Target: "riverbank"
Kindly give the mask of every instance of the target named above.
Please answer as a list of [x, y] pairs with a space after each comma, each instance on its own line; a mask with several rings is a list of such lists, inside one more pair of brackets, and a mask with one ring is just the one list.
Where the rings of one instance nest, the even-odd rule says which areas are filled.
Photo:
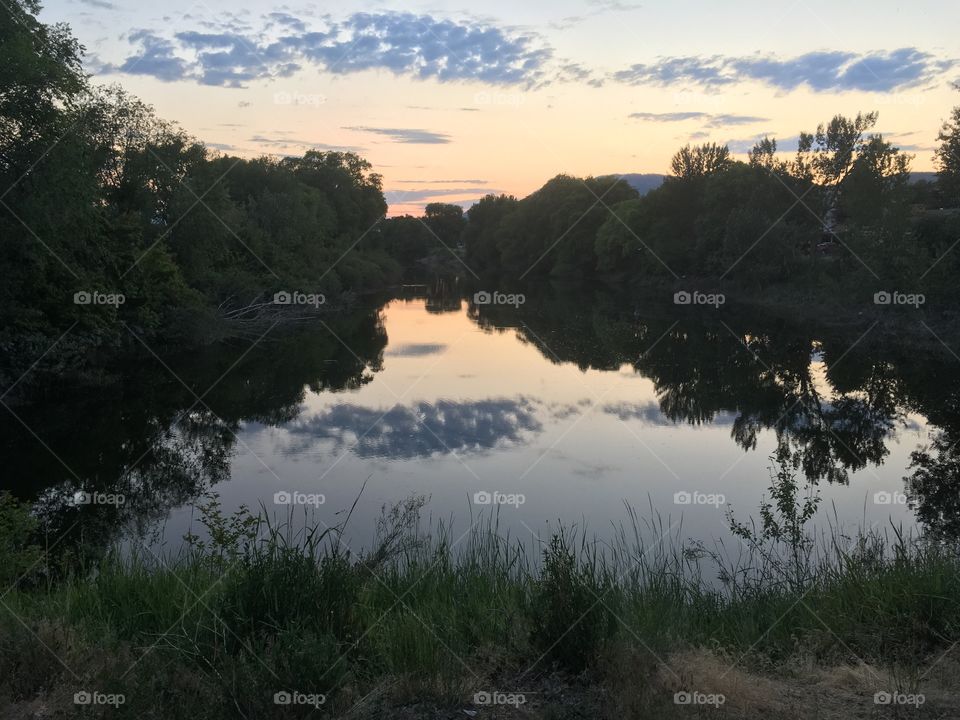
[[567, 531], [547, 542], [538, 562], [499, 533], [495, 519], [481, 516], [463, 536], [420, 524], [421, 498], [384, 510], [373, 549], [358, 556], [339, 541], [343, 526], [294, 533], [246, 510], [227, 516], [212, 495], [199, 510], [203, 527], [177, 557], [160, 557], [144, 545], [81, 571], [45, 567], [43, 550], [23, 541], [37, 526], [14, 501], [3, 502], [4, 613], [0, 614], [0, 717], [252, 718], [257, 717], [699, 717], [890, 717], [918, 711], [924, 717], [952, 717], [960, 700], [955, 643], [960, 636], [960, 554], [957, 547], [871, 531], [852, 538], [746, 532], [738, 548], [716, 549], [686, 543], [678, 530], [630, 511], [615, 541], [601, 545]]

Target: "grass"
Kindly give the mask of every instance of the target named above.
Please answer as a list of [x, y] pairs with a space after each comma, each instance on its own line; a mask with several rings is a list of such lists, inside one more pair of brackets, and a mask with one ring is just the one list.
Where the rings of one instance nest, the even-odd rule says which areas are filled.
[[[200, 508], [207, 531], [174, 558], [114, 552], [94, 567], [55, 579], [37, 561], [37, 549], [22, 538], [26, 509], [7, 498], [0, 504], [2, 567], [17, 567], [19, 576], [0, 604], [0, 717], [258, 718], [263, 717], [449, 717], [468, 709], [479, 717], [673, 717], [713, 711], [716, 717], [805, 717], [784, 697], [807, 686], [842, 704], [837, 717], [878, 717], [871, 692], [929, 692], [923, 717], [945, 717], [957, 699], [951, 682], [933, 687], [953, 660], [948, 651], [960, 636], [960, 554], [957, 547], [891, 532], [847, 538], [834, 531], [817, 537], [805, 529], [813, 496], [781, 488], [792, 475], [776, 473], [759, 525], [730, 523], [743, 542], [737, 553], [682, 542], [682, 529], [666, 529], [653, 512], [647, 521], [630, 508], [614, 539], [602, 543], [567, 529], [551, 539], [538, 558], [500, 534], [495, 517], [487, 517], [461, 539], [441, 525], [424, 530], [419, 521], [423, 500], [415, 497], [383, 512], [376, 547], [356, 557], [339, 542], [343, 527], [295, 531], [243, 510], [226, 517], [213, 495]], [[674, 703], [674, 691], [719, 692], [726, 689], [724, 706], [692, 708]], [[74, 704], [74, 693], [83, 691], [124, 698], [121, 705]], [[473, 704], [476, 693], [497, 693], [504, 706]], [[859, 675], [837, 690], [836, 668]], [[286, 691], [305, 704], [276, 704], [275, 695]]]

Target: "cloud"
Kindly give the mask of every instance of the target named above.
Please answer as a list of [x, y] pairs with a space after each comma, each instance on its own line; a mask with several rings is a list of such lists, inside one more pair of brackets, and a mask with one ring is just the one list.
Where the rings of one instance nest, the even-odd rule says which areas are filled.
[[463, 184], [488, 184], [489, 181], [476, 179], [452, 179], [448, 180], [397, 180], [396, 183], [401, 184], [452, 184], [456, 183]]
[[596, 8], [598, 12], [627, 12], [641, 9], [642, 5], [638, 3], [627, 3], [620, 0], [587, 0], [587, 4]]
[[694, 119], [709, 117], [709, 113], [699, 112], [677, 112], [663, 113], [638, 112], [628, 115], [632, 119], [637, 119], [646, 121], [661, 122], [679, 122]]
[[769, 122], [770, 118], [746, 115], [724, 114], [712, 115], [707, 126], [715, 128], [733, 125], [742, 125]]
[[474, 20], [456, 21], [404, 12], [356, 13], [339, 22], [327, 21], [322, 31], [308, 29], [304, 21], [286, 12], [272, 12], [264, 18], [265, 26], [257, 32], [234, 20], [217, 22], [199, 21], [199, 26], [211, 31], [183, 30], [168, 37], [149, 30], [134, 31], [128, 38], [139, 49], [118, 66], [109, 66], [105, 70], [152, 75], [164, 81], [189, 80], [209, 85], [241, 87], [250, 81], [286, 77], [307, 64], [337, 75], [377, 69], [403, 76], [447, 82], [470, 80], [497, 85], [534, 85], [548, 79], [546, 67], [554, 53], [537, 34], [508, 30]]
[[184, 60], [176, 55], [176, 47], [172, 42], [159, 36], [148, 30], [142, 29], [133, 31], [128, 38], [133, 42], [141, 45], [141, 53], [130, 57], [118, 67], [106, 65], [101, 68], [101, 72], [107, 72], [113, 70], [130, 74], [149, 75], [164, 81], [173, 81], [185, 78], [189, 72], [189, 64]]
[[351, 16], [342, 27], [337, 40], [314, 49], [306, 54], [326, 64], [328, 70], [340, 73], [371, 69], [387, 69], [397, 74], [412, 75], [421, 79], [434, 78], [442, 81], [475, 80], [496, 84], [526, 84], [539, 78], [541, 68], [551, 55], [550, 49], [534, 47], [535, 39], [532, 35], [510, 35], [496, 27], [479, 23], [435, 19], [428, 15], [417, 16], [411, 13], [358, 13]]
[[631, 68], [614, 73], [612, 78], [617, 81], [632, 85], [656, 85], [665, 86], [682, 82], [692, 82], [708, 85], [716, 85], [734, 82], [734, 78], [724, 75], [721, 69], [711, 64], [721, 62], [720, 58], [679, 57], [662, 59], [655, 64], [634, 64]]
[[114, 10], [118, 8], [112, 3], [105, 0], [77, 0], [81, 3], [96, 8]]
[[692, 120], [701, 120], [704, 127], [716, 128], [734, 125], [742, 125], [769, 122], [769, 118], [745, 115], [723, 114], [713, 114], [695, 111], [687, 111], [683, 112], [674, 112], [662, 113], [640, 112], [632, 113], [629, 118], [655, 122], [682, 122]]
[[693, 83], [706, 86], [721, 86], [748, 80], [758, 81], [784, 91], [807, 87], [817, 92], [854, 91], [885, 92], [928, 84], [956, 65], [956, 60], [940, 58], [915, 48], [906, 47], [894, 50], [857, 53], [846, 51], [815, 51], [784, 60], [774, 55], [668, 57], [651, 64], [637, 64], [613, 74], [613, 79], [631, 85], [670, 85], [680, 83]]
[[289, 149], [309, 147], [309, 148], [326, 151], [355, 152], [362, 151], [362, 148], [352, 146], [336, 145], [332, 145], [287, 137], [285, 133], [279, 132], [280, 137], [269, 137], [261, 134], [252, 136], [249, 141], [256, 144], [272, 146], [277, 149]]
[[559, 21], [551, 23], [550, 26], [554, 28], [563, 30], [568, 29], [589, 19], [610, 13], [619, 12], [629, 12], [641, 9], [642, 5], [638, 4], [621, 2], [620, 0], [587, 0], [586, 4], [594, 9], [582, 15], [566, 17]]
[[363, 126], [349, 126], [342, 129], [382, 135], [391, 138], [394, 142], [413, 144], [446, 144], [450, 142], [450, 137], [442, 133], [419, 129], [378, 128]]
[[385, 194], [388, 204], [407, 204], [437, 198], [456, 196], [472, 196], [480, 197], [495, 192], [488, 188], [449, 188], [445, 189], [430, 188], [426, 189], [406, 190], [387, 190]]
[[286, 49], [276, 44], [265, 47], [258, 47], [254, 40], [238, 33], [202, 33], [194, 31], [186, 31], [174, 35], [180, 44], [195, 53], [196, 59], [195, 75], [201, 84], [240, 87], [252, 80], [266, 77], [273, 78], [289, 77], [301, 67], [293, 61]]
[[599, 78], [595, 76], [594, 71], [579, 63], [568, 62], [561, 64], [554, 77], [559, 82], [577, 82], [586, 84], [595, 87], [601, 87], [604, 82], [603, 78]]
[[302, 32], [306, 32], [306, 26], [303, 21], [290, 14], [282, 12], [271, 12], [266, 16], [268, 20], [277, 25], [288, 27], [296, 31]]

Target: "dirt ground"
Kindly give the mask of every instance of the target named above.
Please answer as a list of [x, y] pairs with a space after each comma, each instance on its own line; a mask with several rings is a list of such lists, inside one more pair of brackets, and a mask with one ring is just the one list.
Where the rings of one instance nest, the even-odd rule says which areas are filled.
[[[602, 687], [582, 679], [548, 675], [512, 682], [503, 677], [496, 684], [506, 689], [494, 698], [491, 691], [477, 699], [497, 704], [464, 703], [461, 707], [440, 708], [428, 703], [397, 703], [390, 691], [361, 699], [346, 716], [360, 719], [387, 718], [398, 720], [510, 719], [539, 720], [606, 718], [648, 720], [692, 718], [713, 718], [720, 720], [877, 720], [892, 718], [933, 720], [960, 719], [960, 648], [912, 668], [883, 669], [860, 663], [823, 668], [800, 662], [768, 670], [742, 668], [736, 659], [704, 650], [692, 650], [670, 655], [661, 661], [637, 656], [622, 658], [609, 674], [613, 681]], [[519, 692], [524, 702], [517, 702]]]

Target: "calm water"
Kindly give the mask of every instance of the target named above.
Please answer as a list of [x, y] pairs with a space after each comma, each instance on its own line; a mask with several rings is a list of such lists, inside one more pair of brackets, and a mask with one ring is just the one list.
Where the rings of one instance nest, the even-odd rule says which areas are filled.
[[[9, 488], [33, 500], [56, 531], [107, 541], [122, 530], [154, 530], [170, 550], [191, 527], [194, 499], [208, 487], [218, 493], [227, 512], [242, 504], [285, 518], [294, 502], [295, 517], [337, 524], [365, 484], [345, 540], [357, 551], [370, 541], [381, 507], [414, 494], [428, 495], [430, 515], [452, 522], [456, 535], [498, 507], [501, 528], [522, 540], [547, 535], [561, 521], [603, 535], [626, 518], [624, 503], [661, 512], [668, 527], [683, 521], [682, 536], [702, 540], [727, 536], [726, 507], [742, 518], [755, 513], [769, 483], [770, 456], [779, 448], [818, 484], [824, 501], [819, 522], [835, 515], [846, 526], [924, 521], [949, 527], [957, 513], [956, 487], [909, 497], [910, 453], [956, 427], [957, 361], [943, 350], [906, 342], [877, 328], [830, 329], [721, 308], [652, 308], [642, 303], [557, 291], [528, 295], [524, 306], [477, 306], [454, 290], [425, 297], [397, 298], [292, 330], [274, 330], [251, 348], [253, 338], [182, 357], [160, 350], [120, 367], [105, 367], [95, 385], [56, 387], [17, 409], [20, 419], [3, 418]], [[76, 490], [125, 494], [124, 505], [75, 504]]]

